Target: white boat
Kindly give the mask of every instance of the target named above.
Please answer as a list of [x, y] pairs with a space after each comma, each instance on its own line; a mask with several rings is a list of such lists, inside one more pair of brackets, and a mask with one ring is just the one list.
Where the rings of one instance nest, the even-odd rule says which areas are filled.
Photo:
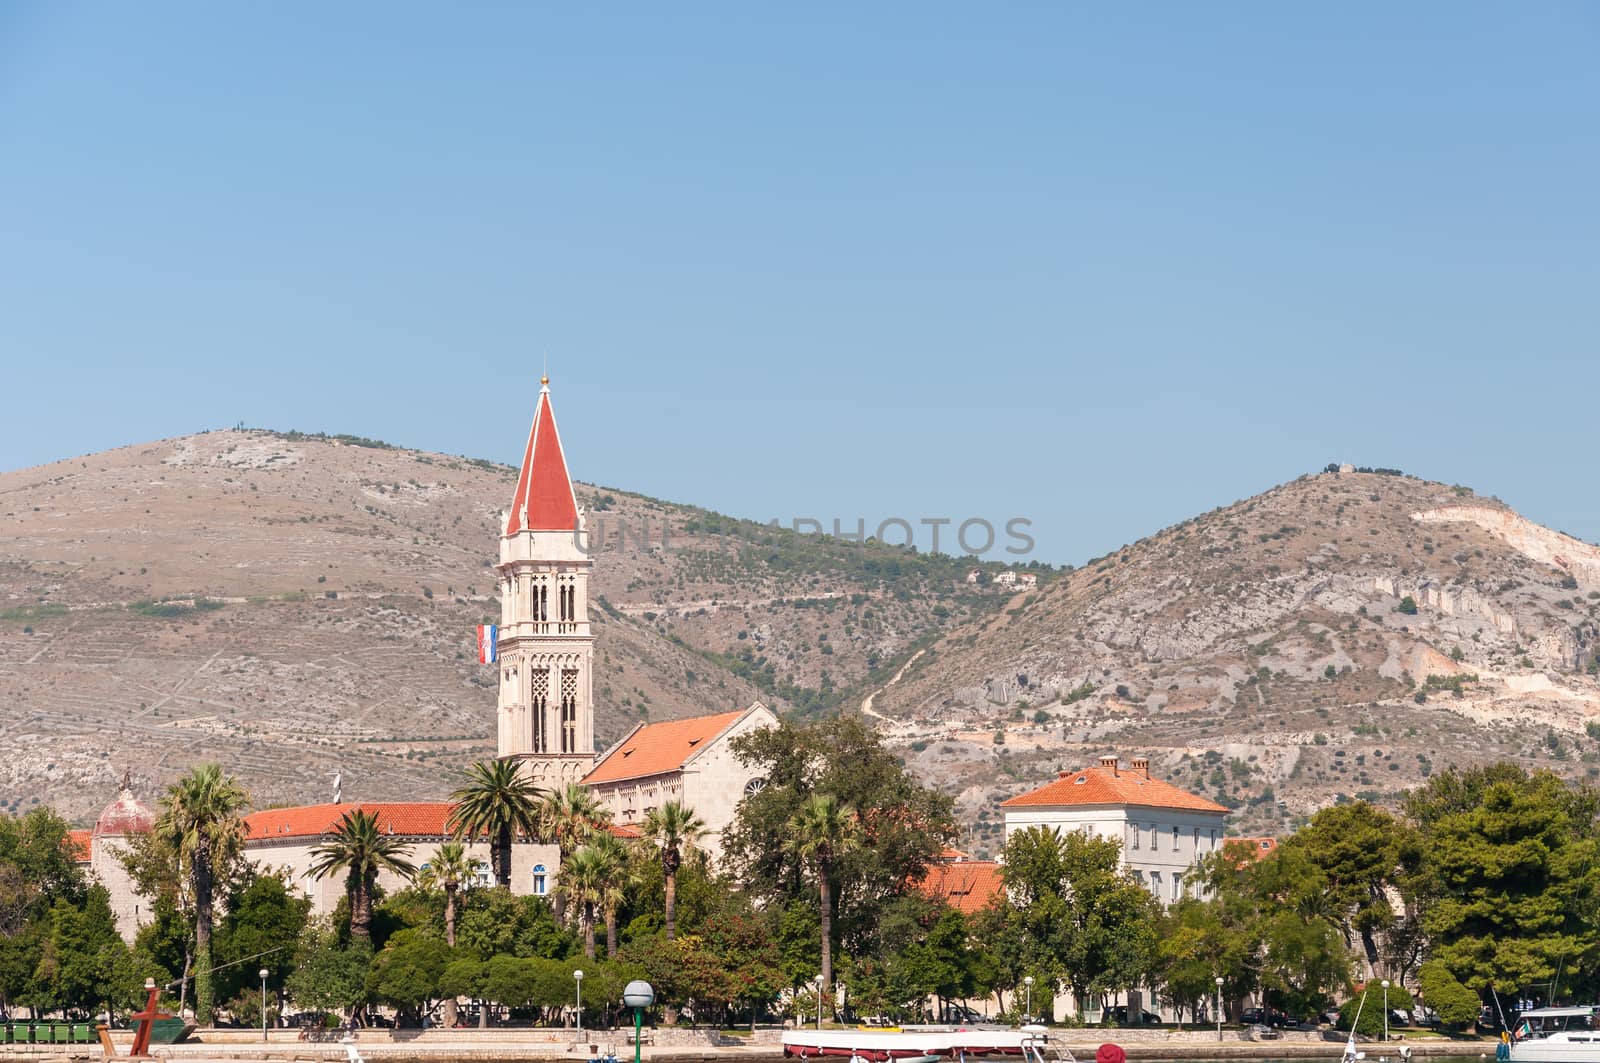
[[988, 1056], [1020, 1056], [1027, 1063], [1055, 1063], [1056, 1059], [1072, 1062], [1071, 1056], [1058, 1051], [1047, 1058], [1048, 1034], [1044, 1027], [1029, 1025], [1020, 1029], [969, 1027], [922, 1028], [897, 1031], [871, 1030], [827, 1030], [799, 1029], [785, 1032], [782, 1039], [784, 1055], [804, 1059], [821, 1056], [840, 1056], [867, 1063], [884, 1063], [894, 1060], [910, 1063]]
[[1520, 1014], [1516, 1032], [1509, 1047], [1509, 1059], [1514, 1063], [1600, 1063], [1600, 1029], [1593, 1028], [1600, 1023], [1600, 1006], [1582, 1006], [1537, 1008]]

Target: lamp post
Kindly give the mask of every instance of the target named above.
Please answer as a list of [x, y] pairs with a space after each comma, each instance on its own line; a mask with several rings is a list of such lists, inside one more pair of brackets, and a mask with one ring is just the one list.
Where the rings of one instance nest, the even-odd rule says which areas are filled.
[[817, 988], [818, 1004], [817, 1029], [822, 1031], [823, 1023], [823, 999], [822, 1001], [824, 983], [823, 976], [820, 974], [815, 977], [814, 981]]
[[1034, 976], [1028, 975], [1024, 979], [1026, 1005], [1023, 1020], [1024, 1024], [1031, 1020], [1031, 991], [1035, 981]]
[[653, 988], [647, 981], [635, 980], [627, 984], [623, 993], [623, 1003], [634, 1010], [635, 1024], [635, 1063], [641, 1063], [641, 1035], [642, 1011], [653, 1004], [654, 995]]
[[1215, 1005], [1216, 1011], [1216, 1019], [1217, 1037], [1218, 1041], [1222, 1041], [1222, 1019], [1223, 1015], [1220, 996], [1224, 982], [1224, 978], [1220, 975], [1215, 977], [1216, 993]]
[[584, 973], [582, 969], [577, 969], [573, 972], [576, 988], [576, 1001], [577, 1005], [576, 1020], [576, 1031], [580, 1041], [582, 1037], [581, 990], [581, 986]]
[[262, 1039], [265, 1043], [268, 1039], [267, 987], [268, 969], [263, 967], [258, 972], [261, 982]]
[[1387, 992], [1390, 985], [1389, 980], [1385, 979], [1380, 982], [1383, 990], [1384, 1036], [1385, 1044], [1389, 1039], [1389, 1010], [1387, 1004]]

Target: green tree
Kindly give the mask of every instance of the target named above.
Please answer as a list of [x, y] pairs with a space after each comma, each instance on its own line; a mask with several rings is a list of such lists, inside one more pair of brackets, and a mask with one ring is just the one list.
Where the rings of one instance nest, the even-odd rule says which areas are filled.
[[676, 897], [677, 875], [686, 853], [694, 852], [705, 832], [705, 824], [696, 814], [681, 803], [675, 800], [666, 802], [648, 814], [643, 825], [643, 834], [646, 841], [659, 855], [665, 883], [664, 922], [665, 937], [670, 941], [674, 939], [676, 928]]
[[[474, 883], [480, 862], [469, 857], [463, 844], [458, 841], [451, 841], [441, 845], [419, 876], [418, 881], [424, 888], [441, 890], [444, 895], [443, 917], [445, 942], [452, 951], [457, 943], [457, 920], [460, 895]], [[455, 994], [446, 994], [443, 1006], [443, 1020], [446, 1028], [454, 1027], [457, 1020], [457, 1002]]]
[[[594, 833], [608, 826], [611, 821], [611, 813], [588, 788], [576, 783], [568, 783], [545, 795], [538, 805], [537, 818], [540, 839], [557, 845], [563, 869], [578, 850], [587, 844]], [[558, 922], [564, 918], [565, 895], [558, 889], [555, 894], [555, 909]]]
[[269, 987], [279, 990], [293, 967], [296, 946], [308, 920], [311, 900], [291, 890], [280, 875], [264, 874], [252, 877], [247, 886], [229, 899], [226, 910], [217, 927], [215, 952], [218, 960], [217, 982], [219, 998], [228, 999], [259, 988], [258, 969], [268, 969]]
[[297, 1004], [319, 1011], [348, 1011], [365, 1001], [367, 977], [372, 958], [370, 943], [362, 939], [352, 939], [348, 946], [342, 945], [337, 931], [329, 918], [309, 922], [298, 943], [295, 968], [287, 980], [286, 989]]
[[555, 893], [564, 906], [575, 914], [586, 956], [592, 961], [596, 956], [595, 933], [596, 914], [605, 900], [616, 870], [602, 852], [591, 846], [583, 846], [563, 862]]
[[312, 875], [320, 879], [342, 872], [346, 874], [346, 893], [349, 901], [351, 938], [363, 940], [370, 948], [372, 909], [379, 871], [388, 871], [409, 880], [417, 870], [409, 859], [410, 845], [380, 830], [376, 813], [357, 808], [345, 812], [331, 839], [313, 849]]
[[49, 932], [53, 908], [61, 901], [80, 906], [86, 898], [86, 882], [68, 850], [68, 825], [52, 810], [41, 806], [20, 817], [0, 815], [0, 1010], [5, 1010], [28, 994]]
[[832, 950], [835, 881], [840, 861], [862, 845], [861, 825], [855, 810], [839, 802], [832, 794], [813, 794], [801, 804], [790, 821], [787, 834], [791, 854], [809, 869], [814, 878], [819, 899], [820, 941], [820, 969], [824, 988], [833, 986]]
[[[418, 1025], [426, 1005], [438, 994], [440, 983], [449, 959], [449, 950], [440, 938], [416, 927], [397, 932], [373, 958], [368, 976], [367, 991], [370, 998], [392, 1005]], [[446, 1026], [454, 1026], [453, 1015]]]
[[1408, 903], [1417, 905], [1422, 925], [1432, 943], [1432, 957], [1465, 987], [1480, 993], [1491, 986], [1520, 987], [1550, 981], [1561, 963], [1596, 954], [1600, 946], [1600, 930], [1595, 915], [1600, 882], [1596, 835], [1597, 792], [1587, 787], [1570, 785], [1546, 770], [1530, 774], [1510, 763], [1463, 771], [1451, 770], [1432, 776], [1426, 785], [1408, 795], [1405, 807], [1419, 834]]
[[626, 901], [629, 888], [635, 885], [637, 874], [634, 868], [633, 853], [627, 844], [607, 830], [592, 835], [589, 847], [595, 851], [600, 866], [599, 872], [598, 910], [606, 925], [607, 959], [615, 958], [619, 948], [618, 931], [619, 914]]
[[1339, 1010], [1338, 1028], [1348, 1032], [1354, 1024], [1356, 1033], [1369, 1037], [1381, 1037], [1385, 1028], [1385, 1000], [1389, 1010], [1410, 1011], [1413, 1006], [1411, 995], [1402, 985], [1393, 982], [1386, 990], [1376, 982], [1368, 982], [1364, 988], [1365, 1005], [1361, 1003], [1362, 996], [1355, 996], [1345, 1002]]
[[173, 856], [194, 920], [194, 976], [196, 1021], [203, 1026], [212, 1024], [215, 997], [212, 950], [215, 892], [219, 879], [224, 880], [242, 852], [245, 829], [241, 815], [250, 802], [242, 788], [215, 763], [197, 765], [168, 788], [161, 801], [161, 810], [151, 834], [158, 844]]
[[858, 812], [863, 844], [837, 859], [834, 879], [841, 887], [834, 898], [833, 938], [847, 953], [879, 952], [884, 909], [917, 887], [928, 865], [957, 836], [950, 797], [919, 784], [866, 720], [853, 715], [828, 717], [805, 723], [785, 721], [778, 727], [760, 730], [734, 740], [735, 753], [766, 780], [765, 787], [741, 800], [733, 824], [724, 832], [723, 845], [728, 870], [764, 908], [781, 913], [796, 900], [811, 901], [818, 891], [812, 870], [793, 857], [788, 822], [809, 797], [821, 793]]
[[1476, 1021], [1480, 1013], [1481, 1001], [1478, 995], [1458, 981], [1442, 963], [1431, 962], [1423, 964], [1419, 970], [1418, 984], [1424, 1002], [1438, 1014], [1441, 1023], [1447, 1028], [1460, 1029]]
[[456, 803], [448, 819], [449, 828], [456, 839], [482, 835], [489, 839], [492, 871], [498, 887], [509, 891], [511, 880], [511, 847], [516, 834], [531, 838], [540, 836], [539, 802], [542, 791], [523, 778], [519, 763], [513, 760], [494, 760], [474, 764], [466, 770], [466, 782], [451, 795]]
[[1389, 813], [1362, 800], [1321, 809], [1308, 824], [1284, 842], [1284, 847], [1298, 849], [1322, 872], [1321, 888], [1325, 890], [1347, 947], [1355, 947], [1358, 938], [1371, 968], [1376, 969], [1380, 961], [1379, 940], [1395, 926], [1395, 914], [1389, 902], [1390, 890], [1399, 886], [1402, 849], [1408, 845], [1406, 826]]
[[472, 891], [464, 897], [458, 924], [458, 945], [461, 950], [480, 960], [499, 954], [509, 954], [527, 957], [563, 957], [573, 950], [572, 936], [556, 923], [549, 905], [541, 898], [529, 896], [517, 897], [498, 889]]
[[1046, 828], [1031, 828], [1013, 833], [1005, 848], [1003, 875], [1007, 894], [999, 909], [1005, 914], [1009, 940], [1024, 943], [1012, 946], [1014, 970], [1019, 963], [1044, 981], [1059, 980], [1070, 986], [1079, 1002], [1091, 995], [1122, 990], [1138, 983], [1154, 968], [1158, 906], [1146, 890], [1121, 870], [1121, 851], [1118, 842], [1077, 832], [1060, 835]]

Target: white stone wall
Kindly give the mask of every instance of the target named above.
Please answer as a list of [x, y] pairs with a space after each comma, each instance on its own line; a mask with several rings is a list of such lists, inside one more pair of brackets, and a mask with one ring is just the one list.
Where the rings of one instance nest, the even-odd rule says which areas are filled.
[[131, 877], [123, 866], [120, 858], [127, 850], [127, 841], [121, 835], [104, 835], [91, 839], [90, 876], [107, 890], [111, 909], [120, 935], [131, 945], [141, 926], [150, 921], [148, 901], [137, 892]]
[[[289, 870], [293, 886], [312, 899], [312, 915], [326, 915], [334, 911], [345, 892], [345, 879], [341, 874], [318, 880], [310, 872], [315, 860], [314, 850], [324, 842], [322, 838], [296, 838], [249, 845], [246, 856], [264, 871]], [[518, 896], [535, 893], [535, 867], [543, 865], [547, 892], [553, 890], [559, 866], [559, 849], [553, 845], [517, 843], [512, 848], [512, 892]], [[414, 840], [408, 859], [419, 868], [432, 859], [446, 839]], [[467, 846], [468, 855], [484, 864], [484, 881], [490, 884], [488, 843], [474, 843]], [[407, 885], [399, 876], [385, 872], [380, 874], [377, 884], [390, 895]]]
[[733, 740], [746, 734], [778, 726], [777, 716], [764, 706], [757, 707], [730, 728], [711, 745], [688, 763], [684, 781], [685, 801], [706, 824], [706, 832], [701, 844], [714, 866], [722, 857], [722, 833], [734, 820], [738, 805], [746, 793], [746, 788], [759, 774], [757, 770], [742, 763], [732, 749]]

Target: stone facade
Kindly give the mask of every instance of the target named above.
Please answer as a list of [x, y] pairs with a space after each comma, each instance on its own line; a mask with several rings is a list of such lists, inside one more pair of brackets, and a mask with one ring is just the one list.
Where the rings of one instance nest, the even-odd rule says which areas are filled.
[[602, 756], [583, 783], [611, 812], [617, 823], [642, 824], [647, 814], [666, 801], [675, 800], [694, 810], [707, 827], [700, 845], [714, 864], [722, 855], [721, 834], [733, 821], [740, 799], [762, 783], [756, 771], [739, 760], [731, 747], [734, 739], [757, 730], [776, 727], [779, 719], [764, 705], [757, 701], [745, 711], [637, 726]]

